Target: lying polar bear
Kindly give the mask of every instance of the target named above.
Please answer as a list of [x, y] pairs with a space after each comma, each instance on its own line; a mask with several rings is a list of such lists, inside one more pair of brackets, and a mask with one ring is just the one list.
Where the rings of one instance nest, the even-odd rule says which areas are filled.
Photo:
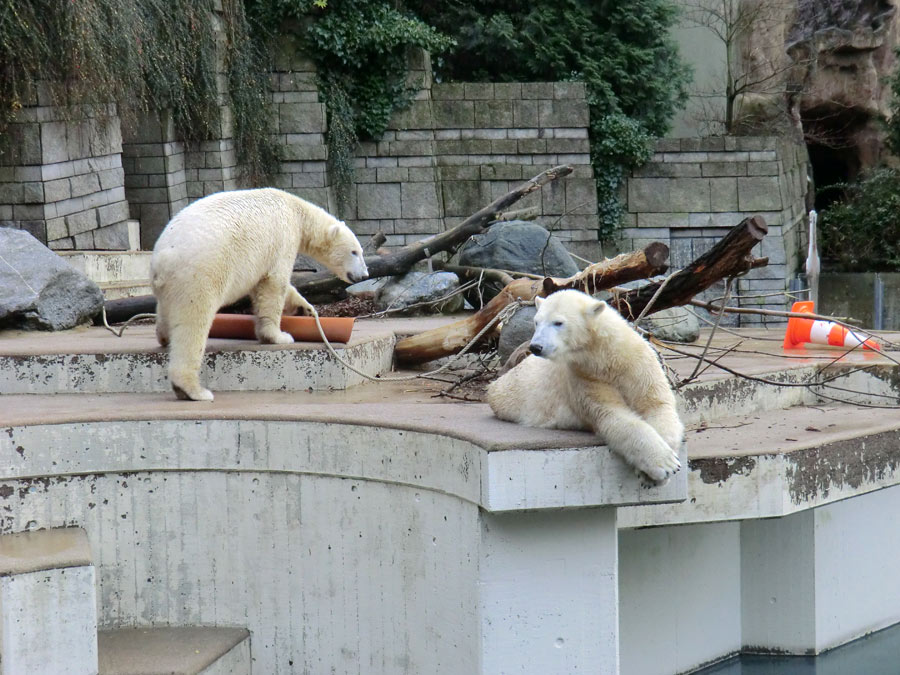
[[566, 429], [590, 429], [599, 435], [612, 450], [618, 453], [630, 464], [656, 482], [663, 482], [680, 469], [678, 453], [685, 431], [677, 413], [675, 399], [654, 350], [617, 312], [605, 303], [579, 291], [564, 290], [552, 294], [546, 299], [536, 298], [535, 332], [530, 345], [532, 355], [491, 384], [487, 391], [488, 404], [499, 418], [530, 426]]
[[343, 280], [351, 284], [366, 278], [368, 273], [359, 241], [347, 226], [317, 206], [281, 190], [264, 188], [212, 194], [184, 208], [168, 223], [155, 245], [151, 261], [151, 284], [157, 300], [156, 334], [160, 344], [170, 348], [169, 379], [178, 398], [212, 402], [214, 394], [200, 385], [199, 374], [207, 338], [216, 310], [249, 294], [253, 304], [256, 334], [260, 342], [282, 344], [294, 342], [292, 336], [279, 330], [282, 312], [292, 314], [299, 308], [309, 311], [313, 308], [289, 283], [295, 258], [298, 253], [314, 258]]

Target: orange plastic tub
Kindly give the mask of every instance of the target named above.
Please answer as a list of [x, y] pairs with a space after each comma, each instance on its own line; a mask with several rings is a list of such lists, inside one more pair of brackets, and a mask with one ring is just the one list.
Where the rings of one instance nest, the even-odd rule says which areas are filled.
[[[254, 316], [237, 314], [216, 314], [208, 337], [215, 338], [246, 339], [256, 339], [254, 327]], [[281, 330], [292, 335], [296, 341], [311, 342], [321, 342], [322, 340], [313, 317], [301, 316], [282, 316], [281, 323]], [[330, 342], [345, 343], [349, 341], [352, 332], [354, 321], [354, 317], [325, 317], [320, 319], [324, 333]]]

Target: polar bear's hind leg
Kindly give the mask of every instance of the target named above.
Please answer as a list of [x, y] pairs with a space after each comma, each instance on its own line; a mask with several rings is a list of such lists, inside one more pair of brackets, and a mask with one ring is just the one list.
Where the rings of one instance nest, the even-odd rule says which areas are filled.
[[214, 397], [211, 391], [201, 386], [199, 378], [207, 338], [212, 322], [215, 310], [211, 309], [199, 315], [193, 315], [189, 313], [181, 313], [178, 319], [169, 324], [170, 361], [169, 375], [172, 388], [179, 399], [199, 401], [212, 401]]

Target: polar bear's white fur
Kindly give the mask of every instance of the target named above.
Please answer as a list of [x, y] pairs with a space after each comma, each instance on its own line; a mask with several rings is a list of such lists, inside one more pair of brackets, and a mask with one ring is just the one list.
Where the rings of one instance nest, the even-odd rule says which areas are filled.
[[551, 295], [545, 300], [536, 298], [535, 332], [531, 342], [532, 355], [488, 386], [487, 399], [495, 414], [502, 419], [526, 425], [551, 428], [592, 430], [630, 464], [656, 482], [662, 482], [680, 469], [679, 452], [685, 431], [677, 413], [675, 399], [654, 350], [617, 312], [605, 303], [578, 291], [564, 290]]
[[254, 307], [256, 335], [262, 343], [293, 343], [293, 338], [279, 329], [282, 312], [292, 314], [299, 308], [309, 311], [312, 307], [289, 283], [296, 254], [304, 254], [320, 262], [341, 279], [351, 283], [367, 278], [368, 273], [359, 241], [347, 226], [317, 206], [281, 190], [264, 188], [217, 193], [203, 198], [183, 209], [168, 223], [155, 245], [151, 261], [151, 283], [157, 302], [156, 336], [162, 346], [169, 345], [170, 357], [169, 375], [172, 387], [179, 398], [212, 401], [214, 394], [200, 385], [199, 374], [206, 341], [214, 315], [219, 308], [249, 294]]

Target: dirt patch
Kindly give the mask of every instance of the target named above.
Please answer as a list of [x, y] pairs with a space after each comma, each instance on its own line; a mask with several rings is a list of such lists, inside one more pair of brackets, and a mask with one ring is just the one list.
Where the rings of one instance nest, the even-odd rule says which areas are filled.
[[320, 317], [357, 317], [372, 314], [379, 311], [372, 299], [360, 298], [351, 296], [343, 300], [327, 304], [317, 305], [316, 309]]

